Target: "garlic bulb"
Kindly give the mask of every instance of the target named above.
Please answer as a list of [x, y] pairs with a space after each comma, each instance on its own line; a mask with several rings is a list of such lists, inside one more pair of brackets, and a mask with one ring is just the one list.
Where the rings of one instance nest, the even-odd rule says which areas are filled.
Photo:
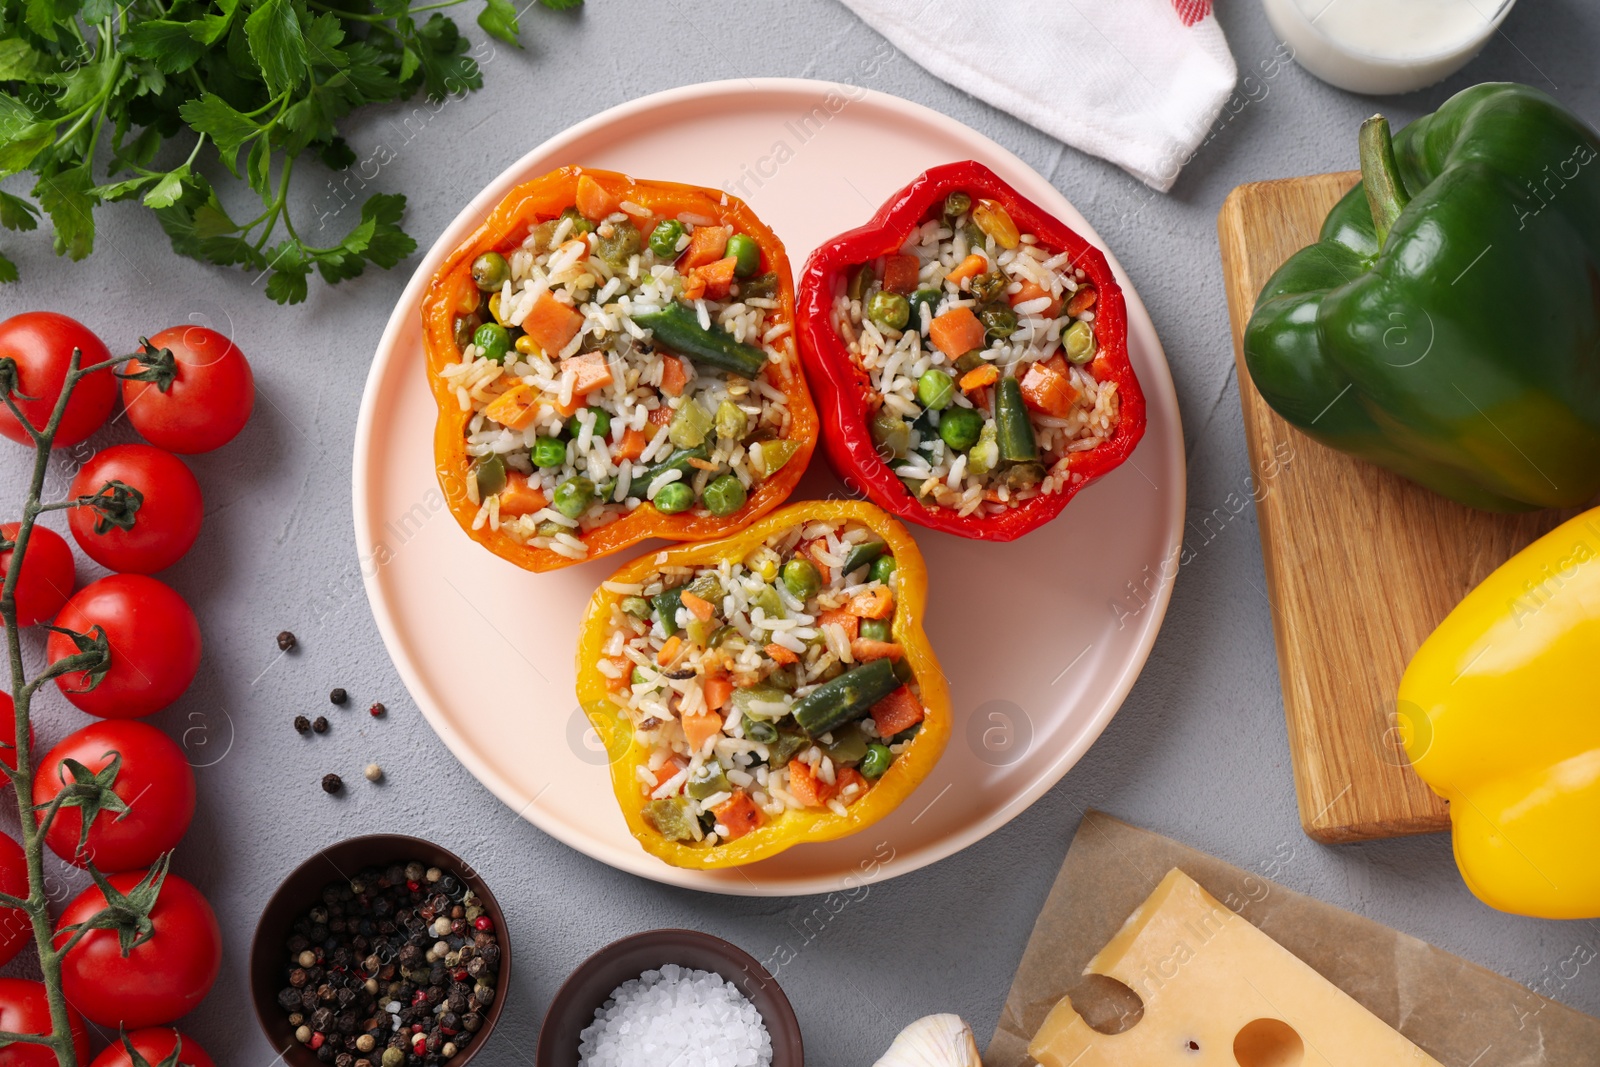
[[972, 1029], [960, 1017], [953, 1014], [939, 1014], [925, 1017], [912, 1023], [901, 1032], [874, 1067], [983, 1067]]

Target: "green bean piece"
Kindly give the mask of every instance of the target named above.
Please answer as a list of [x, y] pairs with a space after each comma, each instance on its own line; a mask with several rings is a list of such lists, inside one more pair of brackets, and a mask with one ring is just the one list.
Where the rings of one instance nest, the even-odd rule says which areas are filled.
[[900, 743], [912, 740], [920, 731], [922, 727], [922, 722], [918, 722], [890, 739], [891, 743]]
[[670, 470], [677, 470], [686, 478], [690, 478], [690, 472], [696, 469], [691, 461], [697, 459], [704, 461], [709, 458], [709, 449], [703, 444], [696, 447], [675, 451], [665, 460], [652, 467], [641, 477], [636, 475], [633, 480], [634, 485], [647, 486], [662, 474]]
[[893, 673], [900, 683], [909, 685], [914, 679], [914, 673], [908, 659], [903, 657], [893, 661]]
[[474, 472], [480, 499], [485, 499], [498, 493], [505, 488], [508, 480], [507, 468], [501, 455], [497, 453], [491, 453], [479, 458], [473, 465]]
[[717, 325], [707, 329], [702, 327], [694, 310], [682, 304], [675, 302], [657, 311], [633, 313], [632, 318], [637, 325], [650, 330], [657, 345], [706, 367], [724, 371], [749, 379], [757, 377], [767, 362], [767, 354], [757, 347], [737, 341]]
[[776, 273], [770, 271], [738, 282], [738, 294], [741, 299], [750, 298], [765, 298], [774, 296], [778, 292], [779, 286]]
[[985, 327], [987, 335], [992, 338], [1005, 339], [1013, 335], [1018, 330], [1018, 321], [1016, 313], [1008, 305], [997, 303], [984, 307], [979, 314], [979, 319]]
[[535, 532], [538, 537], [552, 538], [567, 531], [567, 527], [553, 520], [548, 519], [538, 523]]
[[559, 437], [539, 436], [530, 452], [531, 459], [535, 466], [542, 468], [554, 468], [563, 466], [566, 462], [567, 450], [567, 443]]
[[630, 677], [630, 684], [634, 686], [647, 685], [652, 687], [656, 684], [646, 672], [640, 667], [636, 665], [632, 669]]
[[675, 260], [680, 254], [679, 244], [685, 233], [685, 225], [676, 219], [665, 219], [656, 225], [650, 236], [648, 244], [650, 250], [659, 261], [668, 262]]
[[957, 452], [964, 452], [978, 441], [984, 422], [982, 415], [974, 409], [957, 408], [947, 412], [942, 416], [939, 428], [939, 436], [947, 446]]
[[509, 265], [503, 256], [497, 252], [490, 251], [479, 256], [472, 262], [471, 275], [478, 288], [483, 291], [500, 291], [509, 276]]
[[969, 221], [961, 229], [962, 234], [966, 237], [970, 251], [987, 250], [987, 235], [974, 223]]
[[897, 563], [893, 555], [883, 555], [873, 562], [869, 575], [872, 580], [886, 584], [895, 573], [897, 569]]
[[730, 639], [739, 635], [739, 631], [731, 625], [723, 625], [713, 632], [708, 642], [708, 648], [720, 648]]
[[905, 296], [880, 289], [871, 296], [866, 309], [866, 317], [881, 328], [897, 331], [904, 329], [909, 321], [910, 305]]
[[996, 423], [992, 420], [986, 420], [977, 442], [967, 451], [968, 469], [974, 475], [985, 475], [999, 463], [999, 450], [997, 440]]
[[722, 792], [730, 792], [732, 787], [720, 762], [715, 759], [709, 759], [691, 772], [685, 787], [686, 793], [692, 798], [701, 800]]
[[1001, 378], [996, 390], [994, 406], [995, 421], [1000, 459], [1010, 462], [1037, 462], [1039, 455], [1034, 430], [1022, 397], [1020, 383], [1013, 377]]
[[786, 617], [786, 613], [776, 589], [770, 585], [764, 584], [757, 591], [749, 596], [748, 601], [751, 609], [760, 608], [768, 618], [782, 619]]
[[620, 607], [624, 614], [640, 619], [647, 619], [651, 612], [651, 606], [648, 600], [641, 596], [627, 596], [621, 600]]
[[664, 635], [670, 637], [679, 630], [676, 618], [684, 590], [681, 586], [663, 591], [651, 598], [652, 608], [656, 619], [662, 628]]
[[[611, 419], [609, 414], [601, 408], [591, 406], [586, 409], [587, 413], [592, 417], [593, 421], [591, 436], [597, 438], [608, 439], [611, 431]], [[580, 417], [584, 412], [580, 411], [571, 415], [564, 426], [569, 437], [576, 439], [581, 432], [582, 424]]]
[[832, 743], [824, 747], [824, 751], [836, 766], [854, 765], [864, 758], [869, 747], [869, 741], [860, 729], [847, 726], [836, 732]]
[[876, 280], [876, 275], [870, 264], [863, 264], [852, 273], [847, 286], [847, 295], [850, 300], [857, 301], [865, 299], [868, 292]]
[[904, 459], [910, 450], [910, 426], [901, 418], [881, 411], [872, 421], [869, 428], [874, 442], [878, 448], [879, 455], [886, 459]]
[[774, 669], [767, 676], [767, 683], [787, 693], [793, 694], [799, 683], [797, 666], [783, 666]]
[[597, 238], [594, 245], [594, 255], [616, 271], [625, 271], [632, 257], [642, 251], [643, 241], [637, 226], [631, 221], [625, 220], [611, 224], [609, 236], [602, 232]]
[[949, 373], [937, 368], [929, 368], [920, 375], [916, 387], [916, 396], [919, 403], [926, 409], [941, 411], [950, 406], [953, 401], [955, 393], [955, 382]]
[[503, 362], [511, 343], [509, 333], [504, 326], [493, 322], [486, 322], [477, 328], [473, 336], [473, 342], [480, 350], [482, 357], [494, 362]]
[[739, 511], [745, 505], [747, 498], [746, 490], [738, 478], [732, 474], [724, 474], [711, 481], [704, 489], [702, 495], [703, 503], [713, 516], [726, 517]]
[[894, 758], [889, 748], [881, 743], [874, 743], [869, 745], [865, 754], [862, 758], [858, 768], [859, 772], [869, 780], [877, 780], [888, 770]]
[[743, 439], [748, 427], [748, 417], [744, 410], [730, 400], [724, 399], [719, 404], [714, 415], [714, 424], [717, 436], [721, 440], [739, 441]]
[[552, 503], [556, 510], [569, 519], [577, 519], [592, 505], [596, 498], [595, 485], [590, 479], [583, 477], [575, 477], [558, 484], [554, 490]]
[[842, 568], [842, 575], [847, 576], [861, 568], [869, 565], [881, 557], [888, 548], [883, 541], [869, 541], [856, 544], [848, 554]]
[[658, 491], [652, 501], [657, 510], [663, 514], [677, 514], [688, 510], [694, 505], [695, 497], [693, 488], [682, 480], [669, 483]]
[[680, 797], [652, 800], [645, 807], [642, 813], [643, 820], [663, 837], [672, 841], [688, 841], [693, 839], [687, 800]]
[[559, 219], [572, 221], [571, 232], [576, 235], [581, 235], [593, 232], [595, 228], [594, 223], [583, 215], [575, 206], [569, 206], [560, 214]]
[[728, 239], [723, 256], [735, 258], [734, 272], [735, 278], [746, 278], [755, 274], [760, 266], [760, 249], [756, 241], [746, 234], [736, 233]]
[[759, 743], [769, 745], [777, 741], [780, 735], [778, 729], [770, 723], [753, 718], [745, 714], [741, 719], [741, 727], [746, 739]]
[[795, 704], [792, 713], [797, 724], [813, 739], [864, 717], [873, 705], [900, 686], [900, 681], [894, 676], [893, 662], [886, 658], [863, 664], [816, 688]]
[[859, 627], [859, 635], [862, 639], [885, 642], [892, 641], [892, 627], [888, 620], [870, 619], [861, 619]]
[[936, 311], [942, 295], [938, 289], [919, 289], [913, 293], [909, 299], [909, 326], [920, 331], [925, 327], [921, 313], [921, 308], [925, 306], [928, 310], [928, 317], [930, 322]]
[[798, 451], [800, 447], [799, 443], [788, 439], [778, 439], [760, 442], [758, 461], [752, 456], [752, 465], [762, 479], [770, 477], [789, 462]]
[[713, 620], [702, 620], [694, 617], [688, 624], [685, 632], [687, 640], [692, 644], [701, 647], [709, 647], [710, 638], [718, 628], [718, 623]]
[[758, 683], [754, 685], [736, 689], [732, 695], [733, 709], [747, 718], [767, 722], [776, 722], [789, 714], [791, 709], [791, 697], [782, 689], [769, 683]]
[[785, 587], [795, 599], [804, 604], [821, 589], [821, 576], [815, 565], [808, 560], [795, 558], [787, 562], [781, 571], [781, 579]]
[[713, 428], [713, 418], [703, 405], [690, 398], [682, 404], [674, 414], [669, 424], [668, 439], [676, 448], [691, 449], [702, 445]]
[[1076, 321], [1063, 333], [1063, 345], [1067, 360], [1076, 365], [1083, 365], [1092, 361], [1096, 355], [1097, 343], [1092, 327], [1088, 322]]
[[778, 741], [768, 743], [769, 754], [768, 762], [771, 767], [780, 767], [786, 765], [793, 756], [811, 743], [809, 738], [802, 732], [779, 729]]
[[714, 573], [706, 573], [695, 578], [684, 587], [685, 591], [714, 604], [719, 604], [723, 597], [723, 588], [720, 579]]
[[984, 358], [982, 349], [973, 349], [957, 358], [954, 364], [954, 370], [959, 375], [963, 375], [987, 362]]
[[981, 302], [986, 303], [999, 299], [1009, 285], [1009, 280], [1003, 272], [996, 270], [976, 276], [969, 283], [969, 289], [973, 296]]
[[946, 218], [956, 218], [970, 211], [972, 204], [970, 194], [959, 191], [949, 193], [944, 201], [943, 213]]

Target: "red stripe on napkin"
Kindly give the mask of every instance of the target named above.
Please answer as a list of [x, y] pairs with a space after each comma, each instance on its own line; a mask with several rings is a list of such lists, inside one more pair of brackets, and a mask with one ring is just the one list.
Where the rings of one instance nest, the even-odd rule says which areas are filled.
[[1192, 26], [1211, 14], [1212, 5], [1211, 0], [1172, 0], [1173, 6], [1185, 26]]

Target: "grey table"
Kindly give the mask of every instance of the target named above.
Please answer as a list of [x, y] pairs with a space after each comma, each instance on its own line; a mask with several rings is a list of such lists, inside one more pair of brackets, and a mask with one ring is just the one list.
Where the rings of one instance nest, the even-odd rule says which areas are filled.
[[[509, 910], [518, 964], [507, 1013], [480, 1064], [531, 1064], [539, 1020], [557, 985], [582, 957], [616, 937], [655, 926], [690, 926], [718, 933], [765, 959], [786, 943], [798, 952], [779, 975], [800, 1016], [814, 1064], [869, 1064], [901, 1026], [926, 1012], [957, 1011], [988, 1037], [1035, 916], [1084, 807], [1098, 807], [1447, 948], [1585, 1011], [1600, 1012], [1600, 978], [1565, 961], [1594, 958], [1600, 935], [1593, 924], [1543, 922], [1495, 913], [1475, 901], [1457, 877], [1445, 835], [1325, 849], [1304, 838], [1297, 819], [1255, 518], [1247, 508], [1219, 529], [1190, 525], [1191, 562], [1180, 571], [1167, 621], [1143, 675], [1106, 733], [1061, 784], [997, 834], [936, 866], [873, 887], [837, 911], [814, 899], [731, 899], [664, 887], [613, 871], [550, 839], [500, 804], [455, 761], [409, 702], [385, 654], [362, 592], [350, 518], [349, 472], [355, 417], [370, 354], [411, 269], [375, 272], [331, 290], [315, 282], [307, 305], [280, 310], [245, 276], [173, 257], [150, 213], [120, 206], [100, 213], [100, 249], [83, 265], [54, 259], [42, 240], [15, 241], [25, 282], [0, 291], [0, 310], [50, 307], [74, 312], [118, 348], [140, 332], [198, 317], [233, 333], [255, 362], [258, 412], [240, 440], [192, 463], [207, 493], [206, 524], [196, 549], [164, 576], [195, 605], [206, 637], [205, 664], [190, 694], [152, 720], [183, 739], [199, 774], [201, 808], [174, 865], [213, 900], [227, 937], [224, 976], [186, 1027], [223, 1062], [266, 1064], [274, 1057], [252, 1020], [244, 974], [257, 913], [283, 873], [323, 844], [354, 833], [397, 830], [431, 838], [472, 858]], [[483, 90], [429, 121], [400, 126], [410, 109], [364, 111], [347, 131], [358, 156], [397, 149], [371, 184], [410, 196], [407, 226], [426, 248], [468, 198], [532, 144], [599, 110], [656, 90], [723, 76], [788, 75], [864, 83], [952, 114], [1016, 151], [1074, 202], [1118, 253], [1160, 330], [1183, 403], [1190, 514], [1204, 517], [1244, 487], [1248, 471], [1213, 220], [1224, 195], [1242, 181], [1352, 168], [1356, 125], [1376, 103], [1328, 87], [1292, 65], [1265, 77], [1278, 44], [1254, 0], [1225, 0], [1219, 14], [1247, 83], [1169, 196], [1153, 193], [1113, 166], [1078, 153], [946, 85], [901, 56], [833, 0], [662, 2], [595, 0], [576, 19], [535, 8], [524, 17], [527, 50], [497, 49]], [[1375, 105], [1407, 121], [1473, 81], [1510, 78], [1549, 88], [1594, 121], [1600, 120], [1600, 10], [1589, 0], [1524, 0], [1481, 57], [1442, 86]], [[332, 215], [343, 201], [333, 174], [306, 174], [301, 211]], [[39, 718], [41, 746], [85, 722], [52, 693]], [[16, 501], [24, 472], [20, 449], [6, 445], [0, 464], [0, 500]], [[289, 728], [294, 713], [329, 713], [334, 729], [309, 744]], [[337, 769], [356, 787], [334, 800], [316, 788], [323, 772]], [[280, 661], [272, 637], [286, 627], [301, 635], [302, 651]], [[335, 684], [351, 691], [355, 710], [333, 710], [324, 695]], [[389, 773], [381, 789], [359, 780], [369, 760]], [[375, 699], [392, 709], [381, 722], [359, 710]], [[120, 424], [103, 441], [132, 440]]]

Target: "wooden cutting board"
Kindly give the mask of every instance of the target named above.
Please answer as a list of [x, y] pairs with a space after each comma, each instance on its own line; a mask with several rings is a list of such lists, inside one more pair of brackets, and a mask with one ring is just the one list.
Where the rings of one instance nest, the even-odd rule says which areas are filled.
[[1352, 172], [1248, 184], [1233, 190], [1220, 210], [1218, 228], [1266, 579], [1264, 593], [1270, 601], [1301, 821], [1308, 835], [1320, 842], [1337, 843], [1449, 829], [1448, 805], [1411, 772], [1394, 719], [1394, 696], [1405, 666], [1422, 641], [1465, 594], [1506, 559], [1572, 513], [1560, 511], [1508, 516], [1480, 512], [1449, 501], [1379, 468], [1326, 448], [1287, 425], [1260, 397], [1245, 367], [1241, 341], [1256, 296], [1272, 272], [1294, 252], [1315, 240], [1328, 210], [1360, 177]]

